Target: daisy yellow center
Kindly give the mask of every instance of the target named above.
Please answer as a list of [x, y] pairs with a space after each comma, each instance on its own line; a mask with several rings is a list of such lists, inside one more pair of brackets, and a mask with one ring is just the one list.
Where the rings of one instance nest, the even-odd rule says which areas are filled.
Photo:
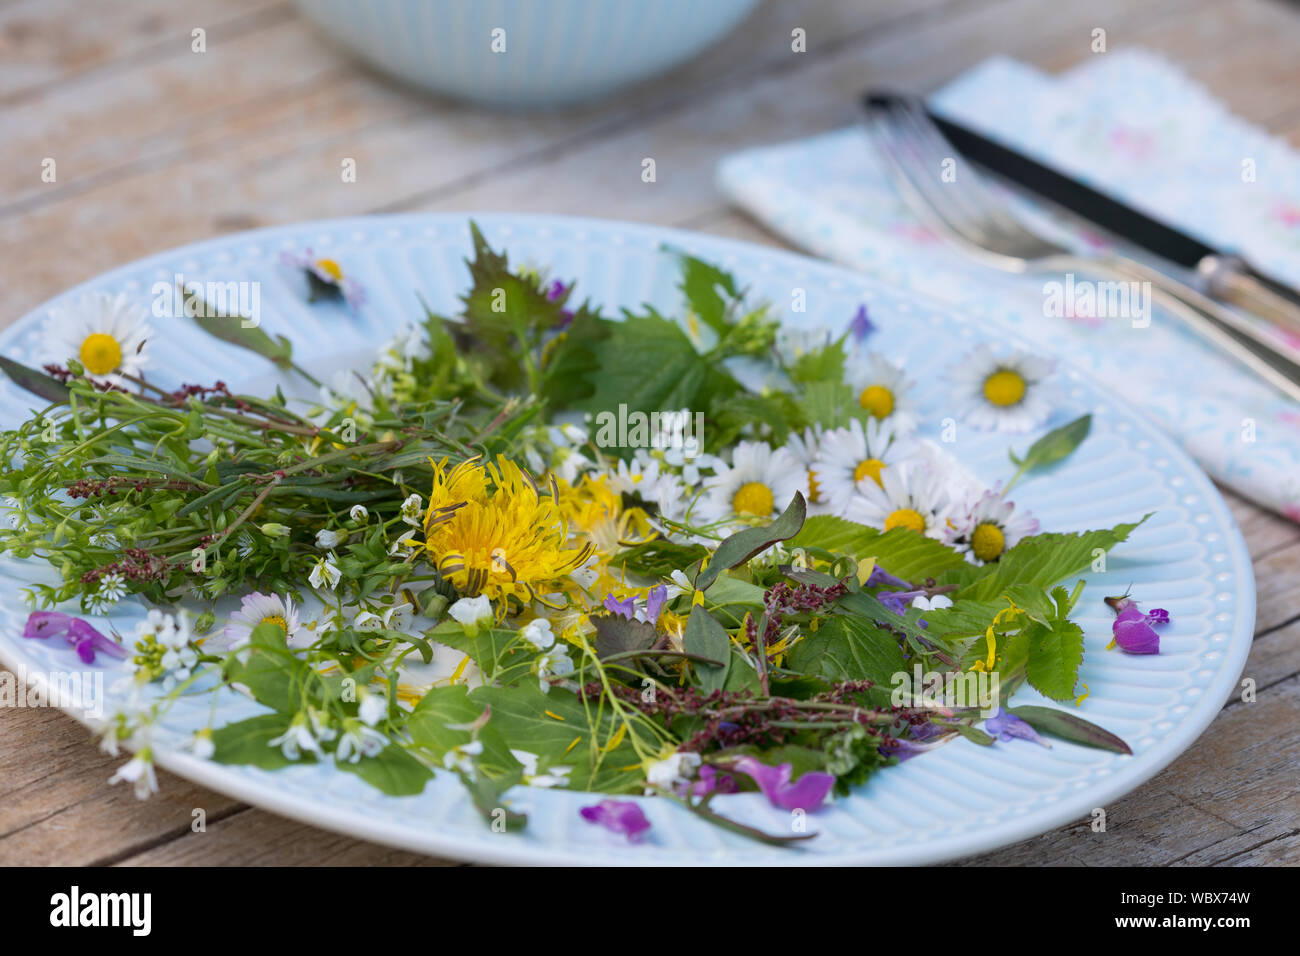
[[918, 511], [908, 508], [902, 508], [892, 512], [885, 520], [884, 529], [889, 531], [899, 527], [904, 527], [920, 533], [925, 532], [925, 521], [923, 517]]
[[342, 272], [341, 268], [335, 260], [329, 259], [318, 259], [315, 264], [319, 269], [327, 274], [337, 282], [342, 280]]
[[881, 485], [881, 473], [885, 467], [884, 462], [878, 459], [872, 458], [861, 461], [854, 470], [854, 481], [858, 482], [868, 477], [872, 479], [877, 485]]
[[893, 412], [895, 405], [895, 400], [891, 391], [886, 387], [879, 385], [871, 385], [861, 391], [859, 401], [862, 408], [875, 418], [880, 419], [886, 418]]
[[1027, 387], [1025, 379], [1017, 372], [1009, 369], [1001, 369], [986, 378], [983, 387], [984, 396], [992, 404], [1004, 407], [1016, 405], [1023, 399]]
[[1005, 538], [1003, 532], [997, 525], [990, 523], [981, 523], [974, 530], [971, 536], [972, 551], [979, 560], [986, 562], [996, 560], [1003, 552], [1005, 548]]
[[760, 482], [750, 482], [741, 486], [734, 496], [732, 502], [732, 506], [735, 513], [762, 516], [770, 515], [774, 507], [774, 498], [770, 489], [764, 484]]
[[821, 491], [816, 472], [809, 468], [808, 472], [809, 498], [809, 503], [818, 503], [821, 499]]
[[80, 361], [91, 374], [101, 375], [110, 373], [120, 365], [122, 360], [122, 353], [120, 345], [114, 337], [105, 333], [91, 333], [82, 343], [79, 353]]
[[287, 621], [283, 616], [277, 615], [270, 615], [260, 619], [259, 624], [274, 624], [287, 634]]

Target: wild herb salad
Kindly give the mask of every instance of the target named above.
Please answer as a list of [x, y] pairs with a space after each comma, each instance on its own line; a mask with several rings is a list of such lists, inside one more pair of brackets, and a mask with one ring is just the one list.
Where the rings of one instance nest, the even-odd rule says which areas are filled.
[[[725, 828], [780, 845], [808, 835], [761, 833], [727, 818], [718, 794], [759, 789], [778, 807], [809, 812], [883, 769], [960, 736], [985, 746], [1047, 745], [1041, 733], [1127, 753], [1124, 742], [1073, 714], [1084, 635], [1072, 616], [1085, 598], [1079, 575], [1144, 520], [1075, 534], [1045, 530], [1007, 495], [1021, 477], [1063, 462], [1089, 434], [1088, 416], [1042, 432], [1053, 415], [1052, 362], [1021, 352], [976, 348], [951, 377], [960, 426], [1038, 436], [1011, 439], [1006, 481], [988, 488], [917, 427], [923, 423], [906, 370], [873, 350], [869, 312], [801, 330], [784, 329], [767, 305], [748, 301], [734, 276], [680, 252], [682, 314], [664, 315], [649, 307], [612, 316], [575, 297], [575, 284], [510, 264], [472, 225], [473, 253], [459, 315], [424, 314], [379, 351], [371, 366], [323, 384], [293, 361], [293, 343], [212, 308], [195, 290], [178, 290], [187, 315], [213, 335], [250, 350], [320, 388], [315, 402], [233, 392], [226, 382], [176, 382], [150, 373], [148, 310], [123, 296], [92, 295], [48, 317], [49, 364], [38, 370], [0, 359], [6, 372], [41, 400], [23, 426], [0, 434], [9, 525], [0, 531], [0, 550], [49, 563], [60, 583], [32, 585], [28, 638], [63, 638], [89, 664], [99, 653], [120, 659], [124, 706], [97, 727], [105, 747], [135, 752], [117, 775], [146, 796], [155, 785], [150, 727], [183, 694], [246, 694], [266, 708], [258, 717], [198, 729], [191, 749], [215, 761], [269, 768], [324, 761], [393, 795], [418, 794], [435, 773], [455, 773], [493, 826], [524, 826], [504, 792], [518, 784], [597, 792], [583, 817], [635, 839], [650, 826], [638, 804], [619, 795], [656, 793]], [[339, 313], [371, 307], [344, 264], [305, 253], [287, 259], [311, 300]], [[1116, 643], [1131, 653], [1155, 653], [1164, 610], [1143, 613], [1127, 595], [1113, 598]], [[125, 601], [143, 601], [150, 611], [133, 633], [117, 635], [113, 622]], [[1070, 709], [1007, 705], [1023, 682]]]

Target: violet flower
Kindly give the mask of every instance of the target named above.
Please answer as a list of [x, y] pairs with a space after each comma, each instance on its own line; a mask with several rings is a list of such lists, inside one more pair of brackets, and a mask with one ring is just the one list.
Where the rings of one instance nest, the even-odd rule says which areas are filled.
[[715, 792], [722, 794], [734, 793], [739, 789], [734, 778], [730, 774], [719, 773], [715, 767], [705, 764], [699, 769], [698, 778], [691, 786], [691, 793], [695, 796], [702, 796]]
[[1050, 744], [1042, 739], [1032, 727], [1027, 722], [999, 707], [997, 713], [985, 721], [984, 728], [986, 732], [1005, 742], [1017, 738], [1032, 741], [1050, 749]]
[[876, 328], [869, 318], [866, 304], [861, 304], [850, 323], [848, 327], [848, 333], [856, 344], [861, 344]]
[[1142, 613], [1136, 602], [1125, 596], [1115, 598], [1106, 598], [1106, 603], [1110, 605], [1117, 615], [1112, 627], [1113, 639], [1108, 648], [1118, 645], [1122, 651], [1132, 654], [1159, 654], [1159, 636], [1152, 626], [1167, 624], [1170, 620], [1169, 612], [1162, 608], [1154, 608], [1148, 613]]
[[601, 605], [612, 614], [628, 620], [641, 620], [652, 624], [656, 622], [667, 600], [666, 587], [662, 584], [649, 589], [643, 610], [638, 610], [635, 598], [630, 596], [622, 600], [616, 599], [612, 594], [605, 597]]
[[904, 590], [911, 589], [912, 584], [890, 574], [877, 564], [872, 570], [865, 584], [866, 588], [886, 585]]
[[579, 812], [586, 821], [600, 825], [613, 832], [626, 835], [629, 841], [638, 842], [645, 831], [650, 829], [651, 825], [638, 804], [632, 801], [606, 799], [595, 805], [582, 807]]
[[788, 810], [800, 809], [813, 810], [821, 805], [835, 783], [834, 775], [819, 771], [807, 771], [797, 781], [791, 782], [792, 766], [789, 762], [769, 767], [749, 755], [736, 760], [732, 768], [749, 776], [773, 805]]
[[126, 649], [100, 632], [84, 620], [56, 611], [37, 611], [30, 614], [24, 628], [23, 637], [39, 639], [61, 636], [75, 649], [80, 659], [88, 665], [95, 661], [95, 650], [101, 650], [113, 657], [124, 658], [127, 654]]

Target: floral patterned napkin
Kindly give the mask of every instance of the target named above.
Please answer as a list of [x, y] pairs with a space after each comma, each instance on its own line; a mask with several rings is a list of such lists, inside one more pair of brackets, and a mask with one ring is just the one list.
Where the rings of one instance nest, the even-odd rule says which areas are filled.
[[[1045, 316], [1044, 277], [1013, 277], [971, 262], [917, 222], [896, 194], [862, 130], [850, 128], [791, 143], [747, 150], [724, 159], [717, 172], [720, 187], [733, 201], [801, 247], [960, 308], [982, 321], [1010, 325], [1023, 345], [1067, 357], [1142, 410], [1175, 437], [1213, 478], [1300, 523], [1300, 406], [1282, 397], [1159, 311], [1146, 329], [1125, 320]], [[1177, 68], [1151, 53], [1137, 50], [1103, 54], [1055, 78], [1008, 59], [992, 58], [931, 96], [931, 107], [1097, 187], [1219, 248], [1239, 251], [1260, 268], [1300, 287], [1300, 156], [1285, 143], [1239, 120]], [[1107, 244], [1107, 238], [1052, 221], [1022, 197], [1009, 197], [1023, 214], [1081, 249]]]

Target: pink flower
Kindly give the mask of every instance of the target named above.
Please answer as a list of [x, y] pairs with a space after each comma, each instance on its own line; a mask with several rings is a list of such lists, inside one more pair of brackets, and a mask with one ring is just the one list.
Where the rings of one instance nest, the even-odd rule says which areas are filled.
[[792, 764], [784, 763], [773, 767], [765, 765], [752, 756], [746, 756], [734, 761], [733, 769], [749, 776], [773, 805], [788, 810], [800, 809], [813, 810], [821, 806], [836, 781], [832, 774], [818, 771], [804, 772], [796, 782], [791, 782]]
[[595, 805], [583, 807], [579, 811], [582, 817], [589, 822], [600, 825], [613, 832], [626, 835], [629, 841], [636, 843], [651, 826], [637, 802], [606, 799]]
[[1170, 619], [1169, 611], [1161, 608], [1154, 608], [1148, 613], [1142, 613], [1136, 602], [1125, 596], [1114, 598], [1109, 597], [1105, 599], [1117, 615], [1112, 627], [1113, 639], [1108, 648], [1118, 645], [1122, 651], [1132, 654], [1159, 654], [1159, 637], [1153, 626], [1167, 624]]
[[126, 649], [101, 633], [85, 621], [60, 612], [50, 611], [37, 611], [29, 615], [22, 635], [26, 638], [44, 639], [56, 636], [64, 636], [68, 644], [75, 648], [81, 660], [88, 665], [95, 661], [95, 650], [101, 650], [113, 657], [122, 658], [126, 656]]

